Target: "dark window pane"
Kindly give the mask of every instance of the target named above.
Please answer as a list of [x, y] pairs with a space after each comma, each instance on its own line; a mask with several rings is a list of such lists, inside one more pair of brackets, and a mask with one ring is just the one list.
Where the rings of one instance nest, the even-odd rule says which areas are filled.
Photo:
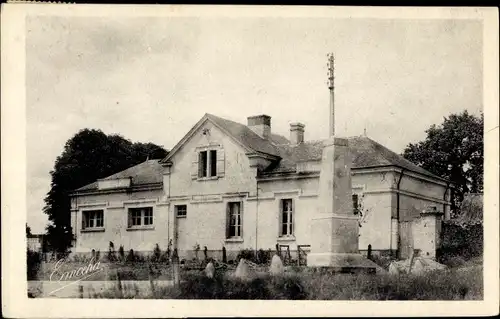
[[287, 226], [286, 224], [282, 224], [282, 228], [281, 232], [282, 230], [282, 235], [287, 235]]
[[354, 213], [357, 213], [358, 207], [358, 196], [357, 194], [353, 194], [352, 196], [353, 210]]
[[210, 153], [210, 176], [216, 176], [217, 174], [217, 157], [216, 152], [215, 150], [211, 150]]
[[287, 219], [288, 215], [287, 217], [288, 214], [285, 212], [283, 213], [282, 214], [282, 223], [287, 223]]
[[207, 151], [202, 151], [201, 153], [200, 151], [199, 166], [200, 164], [199, 171], [199, 176], [202, 177], [206, 177], [207, 175]]

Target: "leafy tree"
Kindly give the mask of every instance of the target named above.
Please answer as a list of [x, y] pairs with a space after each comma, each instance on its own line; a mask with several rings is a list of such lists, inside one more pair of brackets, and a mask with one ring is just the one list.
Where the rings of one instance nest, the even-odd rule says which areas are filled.
[[452, 114], [448, 118], [444, 118], [444, 122], [440, 126], [433, 125], [426, 131], [427, 135], [425, 140], [415, 144], [409, 144], [404, 151], [403, 156], [409, 160], [438, 176], [445, 178], [452, 182], [453, 186], [452, 199], [452, 213], [457, 214], [457, 209], [462, 201], [465, 193], [482, 193], [483, 189], [483, 131], [484, 115], [476, 116], [469, 114], [466, 110], [459, 114]]
[[71, 228], [70, 205], [69, 194], [76, 189], [93, 182], [99, 178], [103, 178], [140, 163], [148, 159], [158, 159], [167, 156], [167, 151], [161, 147], [151, 143], [133, 143], [119, 135], [106, 135], [101, 130], [89, 129], [83, 129], [66, 142], [64, 149], [61, 155], [57, 157], [54, 168], [51, 172], [51, 188], [46, 197], [44, 211], [47, 215], [51, 224], [47, 226], [48, 243], [52, 249], [58, 252], [65, 252], [70, 245], [73, 237]]
[[27, 223], [26, 224], [26, 235], [29, 236], [33, 233], [31, 233], [31, 228], [29, 227]]

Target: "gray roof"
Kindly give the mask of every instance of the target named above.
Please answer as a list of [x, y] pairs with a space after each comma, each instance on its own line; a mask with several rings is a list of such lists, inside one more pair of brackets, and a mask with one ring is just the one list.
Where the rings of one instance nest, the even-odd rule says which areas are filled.
[[[401, 156], [375, 141], [365, 136], [347, 137], [352, 159], [352, 169], [375, 167], [394, 166], [424, 175], [442, 180], [443, 179], [416, 165]], [[279, 154], [282, 159], [278, 165], [268, 170], [269, 173], [276, 172], [291, 172], [295, 171], [297, 162], [316, 161], [321, 160], [324, 140], [317, 141], [308, 141], [295, 146], [288, 144], [277, 145], [279, 150]]]
[[[269, 174], [276, 173], [290, 173], [296, 171], [296, 163], [321, 160], [322, 153], [325, 140], [307, 141], [298, 145], [291, 145], [288, 139], [284, 136], [272, 133], [268, 141], [251, 130], [248, 126], [207, 113], [205, 116], [216, 124], [247, 148], [257, 152], [277, 157], [279, 161], [264, 172]], [[352, 169], [377, 167], [394, 166], [437, 179], [444, 181], [445, 180], [414, 164], [384, 146], [365, 136], [348, 137], [348, 143], [353, 162]], [[105, 180], [125, 178], [131, 177], [133, 186], [161, 183], [164, 169], [159, 160], [149, 160], [105, 178]], [[97, 181], [76, 190], [81, 191], [97, 190]]]
[[[122, 171], [102, 179], [103, 180], [109, 180], [127, 178], [132, 177], [132, 186], [138, 185], [142, 185], [162, 183], [164, 167], [159, 163], [159, 160], [148, 160], [146, 161]], [[75, 191], [82, 191], [97, 190], [98, 186], [97, 181], [82, 187]]]

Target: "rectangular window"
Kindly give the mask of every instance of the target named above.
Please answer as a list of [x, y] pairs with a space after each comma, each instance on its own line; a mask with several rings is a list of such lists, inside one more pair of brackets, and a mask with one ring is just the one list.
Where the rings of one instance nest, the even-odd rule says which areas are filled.
[[281, 220], [280, 235], [283, 236], [292, 236], [293, 234], [293, 220], [294, 222], [293, 215], [293, 203], [292, 199], [282, 199], [281, 204], [281, 210], [280, 214], [281, 216]]
[[352, 194], [353, 211], [354, 214], [357, 214], [358, 212], [359, 205], [358, 198], [358, 194]]
[[239, 202], [231, 202], [229, 203], [228, 204], [228, 232], [227, 237], [230, 238], [234, 238], [241, 237], [242, 235], [242, 224], [241, 203]]
[[201, 151], [198, 156], [199, 156], [198, 161], [198, 177], [213, 177], [217, 176], [217, 151], [215, 150], [212, 150], [208, 151]]
[[82, 229], [95, 228], [100, 228], [104, 227], [103, 220], [103, 210], [94, 210], [90, 211], [85, 211], [83, 212], [82, 225]]
[[187, 215], [187, 205], [176, 205], [175, 208], [176, 217], [186, 217]]
[[143, 207], [139, 208], [130, 208], [129, 211], [129, 227], [135, 227], [144, 225], [146, 226], [153, 225], [153, 208], [151, 207]]

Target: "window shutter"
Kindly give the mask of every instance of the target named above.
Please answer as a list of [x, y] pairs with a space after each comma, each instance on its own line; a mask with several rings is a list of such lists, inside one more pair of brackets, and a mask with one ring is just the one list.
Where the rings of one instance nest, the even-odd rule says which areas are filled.
[[195, 151], [192, 155], [193, 155], [192, 162], [191, 173], [191, 177], [194, 181], [199, 175], [199, 164], [198, 166], [199, 161], [200, 153]]
[[278, 222], [278, 234], [280, 237], [283, 236], [282, 228], [283, 216], [282, 217], [283, 211], [283, 199], [280, 199], [279, 202]]
[[292, 235], [294, 235], [295, 222], [294, 224], [295, 218], [295, 214], [296, 216], [295, 209], [295, 204], [294, 199], [291, 199], [291, 209], [290, 224], [291, 222], [290, 231], [290, 235], [294, 236]]
[[128, 227], [129, 229], [132, 225], [132, 214], [130, 210], [127, 211], [128, 221]]
[[82, 227], [80, 228], [85, 229], [85, 213], [82, 212]]
[[229, 238], [230, 234], [230, 207], [229, 203], [226, 203], [226, 238]]
[[239, 208], [240, 220], [240, 234], [239, 234], [242, 239], [243, 237], [243, 225], [244, 223], [243, 216], [244, 218], [243, 213], [243, 202], [240, 202]]
[[224, 150], [221, 146], [218, 150], [217, 148], [217, 176], [219, 177], [223, 177], [225, 174], [225, 155]]

